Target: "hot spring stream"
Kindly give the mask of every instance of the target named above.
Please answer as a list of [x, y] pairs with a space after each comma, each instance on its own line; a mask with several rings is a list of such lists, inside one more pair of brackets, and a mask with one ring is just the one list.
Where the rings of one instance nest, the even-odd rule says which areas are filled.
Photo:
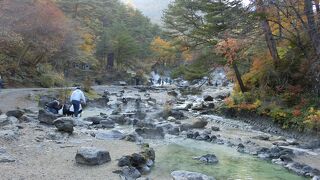
[[[156, 151], [156, 163], [154, 168], [151, 173], [151, 178], [158, 179], [170, 179], [170, 173], [175, 170], [184, 170], [198, 172], [214, 177], [219, 180], [221, 179], [236, 180], [285, 180], [301, 180], [306, 178], [298, 176], [279, 166], [249, 155], [238, 153], [236, 150], [225, 145], [220, 145], [180, 138], [175, 138], [164, 141], [169, 143], [161, 146], [157, 141], [157, 145], [151, 142]], [[214, 154], [218, 157], [219, 163], [214, 165], [208, 165], [201, 163], [193, 158], [207, 154], [209, 153]]]
[[[308, 179], [290, 172], [281, 166], [270, 163], [253, 156], [237, 152], [236, 149], [223, 145], [214, 144], [206, 142], [192, 140], [170, 135], [166, 135], [165, 139], [159, 140], [143, 140], [147, 143], [156, 150], [156, 158], [155, 165], [148, 176], [156, 180], [167, 179], [165, 180], [171, 179], [170, 172], [177, 170], [184, 170], [202, 173], [214, 177], [218, 180], [298, 180]], [[215, 154], [220, 162], [214, 165], [206, 165], [192, 158], [201, 156], [206, 154]], [[124, 133], [128, 133], [134, 131], [133, 126], [118, 126], [113, 129]], [[94, 110], [87, 110], [83, 117], [97, 115], [102, 111], [96, 109]]]

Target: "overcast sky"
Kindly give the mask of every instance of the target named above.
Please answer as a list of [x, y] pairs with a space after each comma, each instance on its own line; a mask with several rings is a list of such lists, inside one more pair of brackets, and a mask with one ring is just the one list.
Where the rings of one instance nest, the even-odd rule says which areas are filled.
[[[175, 1], [173, 0], [120, 0], [126, 3], [128, 3], [132, 5], [136, 8], [143, 12], [143, 14], [150, 18], [153, 22], [158, 23], [160, 23], [163, 10], [165, 10], [170, 2]], [[243, 0], [243, 4], [247, 5], [250, 0]]]

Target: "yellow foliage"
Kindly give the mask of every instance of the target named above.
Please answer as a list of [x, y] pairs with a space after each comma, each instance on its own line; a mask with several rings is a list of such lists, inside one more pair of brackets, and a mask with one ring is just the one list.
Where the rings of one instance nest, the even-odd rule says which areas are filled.
[[162, 61], [162, 63], [169, 63], [176, 59], [176, 49], [171, 43], [166, 41], [160, 37], [158, 36], [151, 42], [150, 46], [151, 50], [155, 53], [158, 58], [158, 60]]
[[92, 34], [88, 33], [86, 33], [82, 35], [82, 40], [83, 38], [84, 43], [80, 45], [80, 49], [85, 52], [89, 54], [92, 54], [94, 52], [95, 46], [94, 41], [95, 43], [95, 38]]
[[305, 118], [304, 123], [308, 128], [312, 129], [318, 131], [316, 130], [320, 130], [320, 110], [317, 110], [312, 107], [311, 107], [308, 112], [310, 114]]

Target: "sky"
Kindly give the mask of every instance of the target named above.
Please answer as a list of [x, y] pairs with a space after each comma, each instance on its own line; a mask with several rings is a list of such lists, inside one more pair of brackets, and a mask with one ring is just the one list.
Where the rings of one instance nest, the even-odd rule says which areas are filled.
[[[161, 22], [161, 18], [163, 10], [165, 10], [170, 2], [175, 1], [173, 0], [121, 0], [121, 1], [129, 4], [141, 11], [146, 16], [150, 18], [152, 22], [160, 24]], [[243, 0], [243, 4], [246, 5], [248, 4], [250, 0]]]

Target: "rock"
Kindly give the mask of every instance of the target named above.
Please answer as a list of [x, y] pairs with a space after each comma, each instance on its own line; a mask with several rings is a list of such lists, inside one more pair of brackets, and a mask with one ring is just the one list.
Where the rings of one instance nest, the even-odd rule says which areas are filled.
[[100, 124], [101, 120], [102, 121], [106, 119], [99, 116], [92, 116], [94, 117], [90, 117], [84, 118], [84, 121], [92, 122], [92, 124]]
[[193, 110], [200, 111], [205, 109], [203, 105], [203, 103], [194, 103], [191, 108]]
[[127, 166], [131, 166], [131, 156], [125, 156], [121, 157], [118, 161], [118, 166], [120, 167]]
[[215, 126], [212, 126], [211, 129], [213, 131], [220, 131], [220, 128]]
[[53, 125], [54, 120], [55, 120], [60, 117], [62, 116], [55, 114], [45, 111], [47, 110], [41, 109], [39, 110], [38, 119], [39, 121], [46, 124]]
[[7, 117], [7, 119], [10, 123], [11, 124], [18, 124], [19, 122], [19, 121], [16, 117], [12, 116], [8, 116], [10, 117]]
[[272, 143], [273, 145], [280, 146], [289, 146], [289, 143], [288, 142], [280, 141], [276, 141]]
[[239, 143], [237, 147], [237, 151], [241, 153], [244, 153], [245, 151], [245, 146], [241, 143]]
[[122, 179], [129, 180], [135, 180], [140, 177], [141, 177], [141, 173], [135, 168], [134, 167], [124, 166], [120, 171], [120, 175], [124, 178]]
[[151, 161], [155, 161], [155, 153], [154, 149], [150, 148], [145, 148], [147, 149], [143, 149], [145, 150], [141, 152], [142, 155], [148, 159], [153, 160]]
[[215, 180], [215, 178], [211, 177], [208, 176], [200, 173], [187, 171], [180, 170], [178, 171], [173, 171], [171, 174], [171, 175], [173, 178], [173, 180]]
[[44, 95], [40, 96], [40, 98], [38, 104], [39, 107], [45, 107], [46, 105], [47, 104], [53, 101], [54, 99], [55, 101], [55, 97], [54, 97], [47, 95]]
[[270, 139], [270, 136], [266, 135], [259, 135], [251, 138], [256, 139], [267, 141]]
[[315, 176], [311, 179], [314, 180], [320, 180], [320, 176]]
[[148, 128], [145, 127], [141, 128], [137, 128], [135, 131], [136, 133], [146, 139], [163, 139], [165, 134], [164, 133], [163, 128], [159, 127], [155, 128]]
[[55, 126], [59, 131], [61, 131], [69, 133], [73, 133], [74, 121], [74, 119], [70, 117], [62, 117], [57, 119], [53, 122]]
[[176, 119], [180, 120], [185, 118], [185, 116], [183, 112], [176, 110], [171, 110], [168, 112], [168, 116], [171, 116], [175, 118]]
[[168, 130], [168, 134], [173, 135], [179, 135], [180, 132], [179, 127], [173, 127]]
[[131, 155], [131, 165], [135, 167], [141, 167], [145, 165], [147, 161], [145, 157], [144, 156], [140, 154], [135, 153]]
[[87, 165], [100, 165], [105, 163], [111, 161], [111, 159], [110, 155], [108, 151], [102, 150], [96, 148], [90, 147], [83, 147], [77, 151], [77, 153], [75, 157], [77, 163]]
[[114, 128], [115, 127], [115, 123], [111, 120], [104, 120], [100, 121], [101, 126], [105, 128]]
[[118, 139], [119, 140], [124, 138], [125, 137], [124, 134], [119, 131], [115, 130], [111, 130], [113, 131], [99, 132], [95, 134], [95, 138], [102, 140]]
[[130, 124], [130, 122], [129, 124], [127, 120], [129, 119], [126, 119], [124, 115], [112, 115], [108, 117], [116, 123], [121, 125]]
[[204, 96], [203, 100], [204, 98], [204, 101], [213, 101], [215, 99], [211, 96], [209, 95], [205, 95], [207, 96]]
[[5, 154], [0, 154], [0, 163], [4, 163], [15, 162], [16, 161], [15, 158], [14, 159], [11, 155]]
[[19, 110], [12, 110], [7, 112], [6, 114], [8, 117], [12, 116], [18, 118], [18, 119], [23, 116], [24, 112], [23, 111], [18, 109]]
[[167, 119], [167, 121], [171, 122], [175, 122], [176, 120], [177, 119], [171, 116], [170, 115]]
[[291, 156], [287, 154], [285, 155], [281, 155], [279, 158], [282, 160], [280, 161], [288, 162], [292, 162], [293, 161], [291, 157], [289, 157]]
[[150, 173], [151, 172], [151, 168], [149, 166], [145, 165], [145, 166], [137, 168], [142, 175], [145, 175]]
[[199, 128], [200, 129], [205, 127], [208, 123], [206, 120], [202, 119], [196, 119], [196, 120], [192, 122], [191, 127], [192, 128]]
[[[203, 107], [211, 109], [215, 108], [215, 103], [210, 101], [206, 102], [204, 102], [203, 105]], [[209, 110], [209, 112], [210, 112], [210, 111]]]
[[179, 94], [179, 93], [173, 90], [169, 91], [166, 93], [171, 96], [177, 97]]
[[191, 129], [192, 128], [191, 125], [192, 124], [184, 123], [182, 124], [181, 124], [179, 128], [180, 128], [180, 131], [187, 131]]
[[127, 135], [122, 139], [130, 142], [135, 142], [139, 139], [138, 138], [136, 134], [129, 134]]
[[127, 83], [123, 81], [119, 81], [119, 85], [122, 86], [127, 86]]
[[19, 119], [21, 123], [22, 122], [28, 122], [26, 123], [31, 122], [35, 121], [35, 119], [31, 117], [28, 116], [28, 115], [24, 115]]
[[8, 118], [2, 117], [4, 118], [0, 118], [0, 127], [5, 126], [10, 124], [10, 122]]
[[219, 162], [217, 158], [214, 154], [209, 154], [202, 156], [198, 158], [195, 158], [202, 162], [209, 164], [215, 164]]

